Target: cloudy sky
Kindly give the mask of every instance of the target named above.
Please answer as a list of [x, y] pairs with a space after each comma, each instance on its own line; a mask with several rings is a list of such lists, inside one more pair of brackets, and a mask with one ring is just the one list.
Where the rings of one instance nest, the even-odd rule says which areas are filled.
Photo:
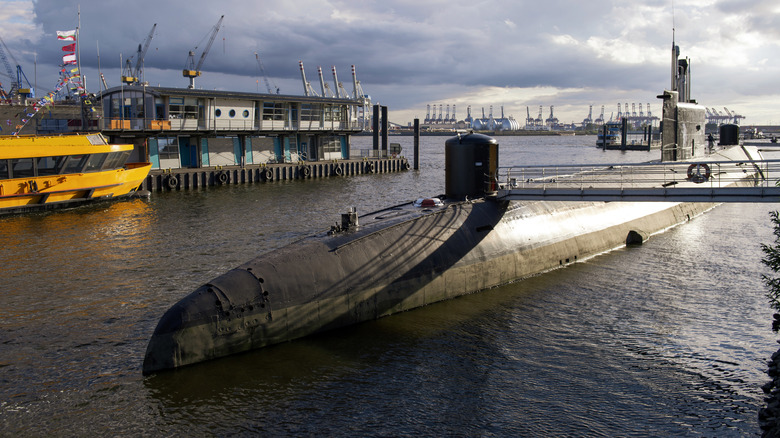
[[[405, 124], [416, 117], [424, 120], [427, 105], [457, 105], [457, 118], [464, 119], [469, 104], [476, 114], [492, 106], [497, 117], [501, 108], [524, 124], [527, 106], [534, 117], [542, 104], [546, 118], [552, 105], [561, 122], [581, 122], [593, 104], [594, 119], [604, 105], [606, 118], [617, 113], [617, 103], [650, 104], [653, 112], [660, 116], [659, 94], [670, 85], [670, 52], [673, 30], [682, 55], [692, 59], [692, 94], [702, 105], [744, 114], [743, 124], [780, 124], [780, 4], [775, 0], [648, 0], [641, 2], [594, 0], [587, 1], [405, 0], [301, 0], [269, 1], [135, 0], [128, 2], [97, 0], [3, 0], [0, 12], [0, 34], [12, 56], [41, 93], [55, 88], [62, 52], [55, 31], [75, 29], [81, 12], [81, 60], [89, 91], [99, 91], [99, 66], [109, 87], [119, 85], [123, 59], [134, 55], [154, 24], [158, 25], [145, 60], [145, 79], [152, 85], [187, 87], [188, 79], [181, 76], [190, 49], [200, 54], [215, 23], [224, 15], [222, 27], [195, 82], [196, 88], [264, 92], [266, 88], [254, 53], [258, 53], [270, 84], [285, 94], [304, 94], [297, 61], [303, 61], [308, 79], [318, 91], [317, 66], [324, 68], [326, 81], [332, 82], [331, 66], [337, 66], [339, 78], [351, 93], [350, 65], [355, 65], [363, 90], [376, 102], [389, 107], [392, 122]], [[10, 81], [0, 64], [0, 83]]]

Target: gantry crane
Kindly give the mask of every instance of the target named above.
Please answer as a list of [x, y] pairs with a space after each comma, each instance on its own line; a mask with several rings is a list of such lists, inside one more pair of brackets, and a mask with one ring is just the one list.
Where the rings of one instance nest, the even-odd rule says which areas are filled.
[[127, 58], [125, 69], [121, 79], [124, 83], [129, 85], [143, 81], [143, 68], [144, 58], [153, 37], [157, 24], [155, 23], [145, 40], [144, 43], [138, 45], [135, 68], [133, 70], [131, 58]]
[[200, 70], [214, 40], [220, 28], [224, 15], [221, 16], [216, 25], [212, 29], [210, 38], [199, 59], [197, 65], [195, 65], [194, 56], [195, 55], [194, 51], [197, 50], [197, 46], [189, 52], [187, 61], [183, 70], [183, 76], [189, 78], [189, 83], [188, 88], [193, 89], [194, 87], [194, 78], [200, 76], [201, 72]]
[[582, 125], [583, 127], [587, 127], [589, 125], [593, 123], [592, 114], [592, 105], [593, 104], [589, 105], [589, 112], [587, 117], [583, 120]]

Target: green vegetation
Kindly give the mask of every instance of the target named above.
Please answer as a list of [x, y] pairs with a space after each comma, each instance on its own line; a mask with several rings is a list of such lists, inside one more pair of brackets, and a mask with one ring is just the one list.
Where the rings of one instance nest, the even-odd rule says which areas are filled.
[[[765, 256], [761, 261], [776, 274], [780, 271], [780, 217], [777, 211], [770, 212], [770, 217], [773, 224], [773, 232], [775, 239], [773, 245], [760, 244]], [[770, 307], [780, 313], [780, 278], [764, 274], [763, 273], [762, 278], [768, 289], [766, 295], [770, 303]], [[776, 332], [780, 329], [780, 316], [776, 313], [773, 319], [772, 329]]]

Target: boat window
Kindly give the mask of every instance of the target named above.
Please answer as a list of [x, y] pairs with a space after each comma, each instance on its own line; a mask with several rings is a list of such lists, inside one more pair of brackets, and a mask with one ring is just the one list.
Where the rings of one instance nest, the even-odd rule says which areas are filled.
[[89, 172], [100, 171], [109, 153], [102, 153], [100, 154], [95, 154], [91, 155], [87, 162], [85, 172]]
[[128, 158], [130, 154], [130, 151], [123, 151], [121, 152], [115, 152], [109, 153], [104, 163], [103, 162], [102, 170], [106, 170], [122, 168]]
[[72, 155], [74, 156], [69, 156], [62, 172], [64, 174], [68, 174], [81, 173], [84, 168], [89, 155]]
[[0, 160], [0, 180], [9, 178], [8, 169], [9, 169], [8, 164], [8, 160]]
[[59, 174], [67, 157], [65, 156], [57, 156], [55, 157], [42, 157], [38, 158], [37, 166], [38, 172], [38, 176], [42, 176], [55, 175]]
[[11, 177], [16, 178], [33, 177], [34, 175], [33, 158], [22, 158], [20, 159], [15, 159], [11, 160], [11, 167], [12, 173]]

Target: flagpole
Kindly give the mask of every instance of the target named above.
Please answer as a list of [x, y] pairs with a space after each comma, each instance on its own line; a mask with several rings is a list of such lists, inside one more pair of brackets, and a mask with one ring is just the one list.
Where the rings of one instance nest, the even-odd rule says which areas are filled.
[[80, 43], [79, 36], [80, 38], [80, 3], [78, 6], [78, 23], [76, 31], [76, 38], [77, 60], [77, 64], [79, 76], [81, 84], [84, 89], [84, 94], [86, 94], [86, 82], [82, 74], [81, 69]]

